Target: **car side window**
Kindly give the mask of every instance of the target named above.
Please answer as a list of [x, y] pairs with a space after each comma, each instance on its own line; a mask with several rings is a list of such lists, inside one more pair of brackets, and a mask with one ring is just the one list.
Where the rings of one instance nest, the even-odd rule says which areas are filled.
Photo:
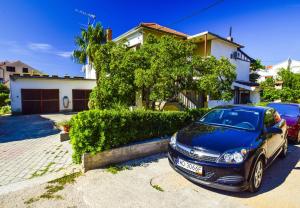
[[264, 126], [267, 128], [269, 128], [275, 125], [276, 121], [275, 123], [274, 111], [271, 109], [267, 110], [265, 113], [264, 122]]

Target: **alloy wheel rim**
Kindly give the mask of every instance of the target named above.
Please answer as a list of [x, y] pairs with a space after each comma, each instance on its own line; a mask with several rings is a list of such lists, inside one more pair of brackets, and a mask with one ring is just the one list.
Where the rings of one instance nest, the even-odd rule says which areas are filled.
[[259, 162], [257, 163], [254, 175], [254, 184], [255, 188], [258, 188], [260, 185], [262, 180], [263, 170], [263, 166], [261, 161], [257, 161]]

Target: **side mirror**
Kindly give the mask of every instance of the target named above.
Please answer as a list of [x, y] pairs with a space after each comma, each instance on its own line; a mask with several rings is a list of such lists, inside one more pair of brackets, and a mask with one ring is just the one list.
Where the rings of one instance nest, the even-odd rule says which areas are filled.
[[277, 127], [271, 127], [266, 129], [266, 133], [273, 134], [282, 134], [283, 132], [281, 128]]

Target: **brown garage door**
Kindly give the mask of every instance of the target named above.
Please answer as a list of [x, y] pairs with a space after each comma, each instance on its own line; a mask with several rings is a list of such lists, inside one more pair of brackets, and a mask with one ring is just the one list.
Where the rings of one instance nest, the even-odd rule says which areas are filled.
[[57, 89], [23, 89], [21, 90], [22, 102], [22, 113], [25, 114], [30, 114], [49, 113], [54, 113], [59, 112], [59, 90]]
[[73, 111], [77, 112], [79, 111], [88, 110], [88, 106], [89, 96], [91, 92], [91, 90], [85, 90], [77, 89], [73, 89], [72, 91], [73, 107]]

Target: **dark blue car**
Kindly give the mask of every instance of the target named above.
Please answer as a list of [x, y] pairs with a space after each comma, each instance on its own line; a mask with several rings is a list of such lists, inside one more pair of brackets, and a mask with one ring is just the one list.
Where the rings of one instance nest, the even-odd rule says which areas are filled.
[[200, 119], [187, 127], [174, 134], [170, 140], [168, 157], [170, 164], [175, 170], [188, 179], [196, 183], [219, 189], [231, 191], [241, 191], [248, 190], [252, 192], [258, 191], [261, 185], [265, 168], [279, 155], [285, 157], [287, 153], [288, 144], [287, 141], [287, 130], [285, 120], [280, 118], [278, 114], [273, 108], [263, 107], [257, 107], [233, 105], [234, 106], [224, 106], [215, 108]]

